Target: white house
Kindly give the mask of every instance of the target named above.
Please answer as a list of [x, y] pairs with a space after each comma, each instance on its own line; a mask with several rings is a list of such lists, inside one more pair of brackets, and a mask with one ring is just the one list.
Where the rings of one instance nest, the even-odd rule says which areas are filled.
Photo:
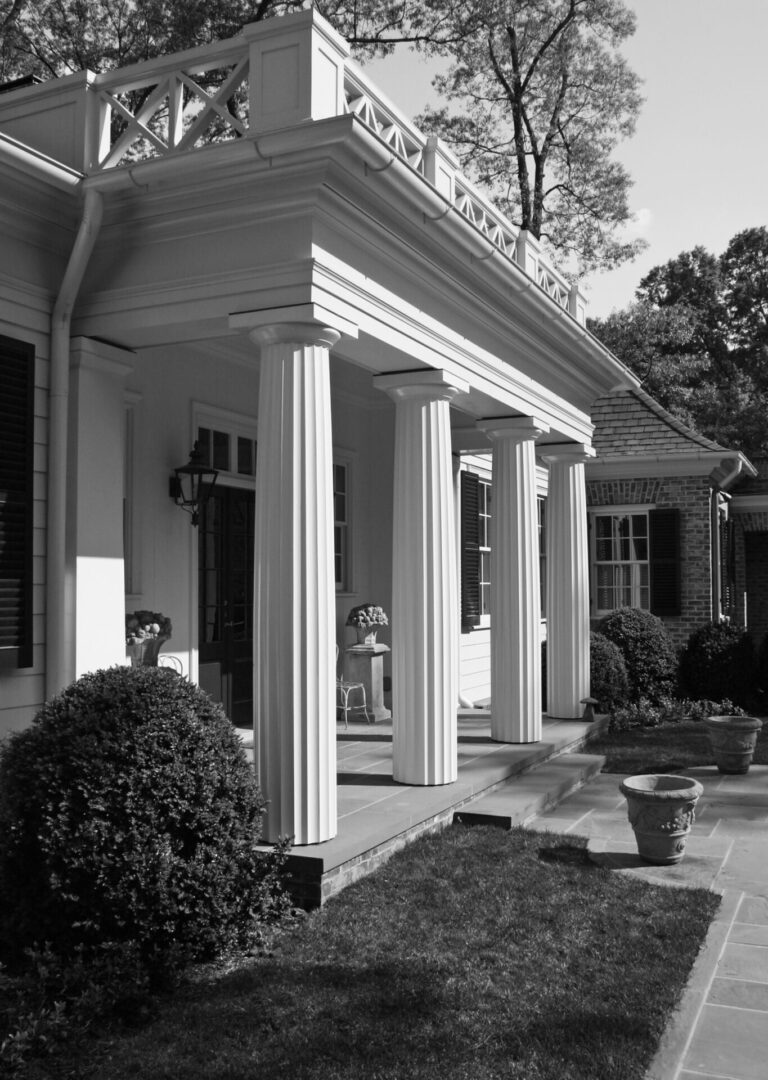
[[[541, 526], [539, 497], [545, 496], [549, 712], [577, 718], [588, 687], [588, 594], [584, 463], [591, 455], [590, 405], [612, 388], [636, 384], [625, 368], [586, 331], [583, 299], [460, 173], [448, 149], [419, 131], [378, 93], [348, 55], [346, 43], [313, 11], [246, 26], [238, 38], [101, 75], [86, 72], [0, 93], [0, 371], [0, 728], [27, 725], [42, 702], [84, 671], [125, 662], [125, 613], [142, 607], [173, 619], [172, 648], [189, 676], [221, 698], [235, 720], [254, 716], [256, 769], [270, 805], [267, 837], [293, 833], [299, 845], [327, 840], [336, 830], [334, 643], [343, 641], [346, 612], [366, 599], [380, 603], [390, 615], [394, 779], [410, 784], [449, 785], [456, 778], [456, 710], [460, 697], [492, 696], [492, 738], [512, 743], [540, 739]], [[220, 476], [197, 529], [169, 496], [169, 479], [196, 442]], [[483, 451], [492, 453], [493, 512], [490, 538], [472, 530], [482, 516]], [[476, 475], [474, 511], [465, 502], [463, 536], [459, 500], [463, 472]], [[481, 579], [491, 546], [494, 574]]]

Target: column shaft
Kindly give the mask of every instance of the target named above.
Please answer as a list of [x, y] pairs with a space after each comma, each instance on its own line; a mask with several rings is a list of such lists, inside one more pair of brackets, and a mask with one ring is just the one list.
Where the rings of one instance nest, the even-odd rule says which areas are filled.
[[393, 778], [403, 784], [438, 785], [454, 782], [457, 776], [457, 663], [458, 603], [449, 400], [467, 386], [436, 371], [379, 377], [374, 384], [392, 395], [396, 404], [393, 528], [392, 656]]
[[576, 450], [559, 454], [544, 454], [549, 466], [549, 483], [546, 526], [547, 576], [547, 711], [550, 716], [575, 719], [583, 714], [582, 699], [588, 696], [590, 687], [589, 656], [589, 595], [587, 523], [584, 461], [589, 453]]
[[334, 647], [335, 596], [333, 558], [332, 454], [329, 353], [339, 334], [311, 326], [277, 326], [254, 331], [251, 336], [261, 347], [255, 529], [254, 643], [254, 740], [256, 772], [268, 804], [264, 835], [269, 842], [290, 834], [296, 844], [318, 843], [333, 837], [337, 830]]
[[541, 740], [541, 654], [540, 635], [541, 613], [537, 511], [535, 439], [547, 430], [546, 425], [529, 418], [481, 422], [480, 427], [487, 432], [493, 443], [491, 539], [491, 736], [496, 741], [521, 743]]

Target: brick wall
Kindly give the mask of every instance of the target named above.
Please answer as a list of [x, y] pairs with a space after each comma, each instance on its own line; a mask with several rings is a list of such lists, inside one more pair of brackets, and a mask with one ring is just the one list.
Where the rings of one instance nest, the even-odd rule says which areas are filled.
[[656, 508], [676, 508], [680, 510], [681, 582], [681, 616], [662, 618], [676, 645], [682, 646], [692, 631], [712, 619], [711, 536], [711, 486], [707, 477], [664, 477], [587, 481], [587, 503], [589, 508], [632, 505], [652, 505]]

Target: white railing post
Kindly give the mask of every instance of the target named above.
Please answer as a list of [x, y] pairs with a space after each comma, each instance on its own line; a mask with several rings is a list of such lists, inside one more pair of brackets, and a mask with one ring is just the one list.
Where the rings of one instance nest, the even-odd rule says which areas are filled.
[[569, 291], [568, 302], [568, 310], [580, 325], [586, 326], [586, 319], [587, 303], [584, 295], [579, 288], [578, 284], [574, 284]]
[[452, 206], [455, 201], [455, 179], [459, 166], [458, 160], [436, 136], [429, 136], [423, 153], [424, 173], [425, 177]]
[[350, 51], [347, 42], [314, 10], [306, 10], [290, 18], [269, 19], [245, 26], [242, 31], [250, 50], [250, 133], [254, 135], [311, 120], [319, 120], [345, 113], [344, 80], [344, 65]]
[[527, 230], [521, 230], [518, 235], [516, 250], [516, 262], [533, 281], [538, 283], [541, 252], [540, 242]]

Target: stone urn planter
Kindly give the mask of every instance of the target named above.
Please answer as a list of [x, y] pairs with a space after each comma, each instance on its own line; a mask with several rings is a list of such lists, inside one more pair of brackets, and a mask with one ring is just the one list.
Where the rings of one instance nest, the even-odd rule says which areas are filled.
[[620, 790], [627, 800], [629, 821], [634, 831], [639, 853], [644, 860], [655, 865], [667, 865], [677, 863], [683, 858], [687, 838], [695, 818], [695, 805], [703, 791], [702, 785], [692, 778], [663, 774], [650, 774], [628, 777], [620, 785]]
[[704, 722], [707, 727], [718, 771], [728, 774], [743, 774], [747, 772], [752, 761], [758, 735], [762, 727], [762, 720], [757, 717], [733, 715], [722, 715], [706, 718]]

